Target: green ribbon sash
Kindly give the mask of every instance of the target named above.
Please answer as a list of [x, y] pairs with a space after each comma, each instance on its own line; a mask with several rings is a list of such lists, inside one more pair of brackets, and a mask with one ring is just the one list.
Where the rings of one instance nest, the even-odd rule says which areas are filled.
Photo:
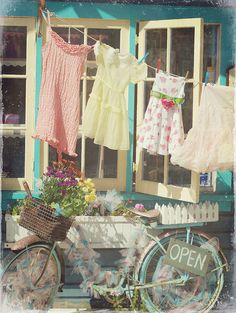
[[184, 98], [173, 97], [166, 95], [166, 94], [155, 91], [152, 90], [151, 92], [151, 96], [152, 96], [158, 99], [168, 99], [173, 101], [176, 105], [180, 105], [180, 104], [184, 103]]

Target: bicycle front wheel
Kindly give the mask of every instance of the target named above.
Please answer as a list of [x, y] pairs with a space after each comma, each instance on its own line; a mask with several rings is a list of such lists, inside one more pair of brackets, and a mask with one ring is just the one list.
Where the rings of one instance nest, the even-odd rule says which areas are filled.
[[[217, 300], [223, 287], [224, 275], [222, 262], [217, 250], [209, 243], [207, 238], [200, 234], [191, 232], [188, 237], [186, 232], [177, 232], [161, 239], [159, 244], [157, 243], [153, 244], [143, 259], [140, 267], [138, 280], [142, 286], [140, 290], [141, 298], [143, 303], [149, 312], [170, 313], [199, 313], [208, 312], [213, 306]], [[164, 263], [165, 252], [167, 249], [171, 238], [177, 239], [198, 247], [203, 247], [210, 250], [210, 259], [208, 269], [205, 277], [203, 277], [182, 271]]]
[[49, 308], [52, 304], [58, 289], [60, 283], [61, 273], [61, 266], [55, 250], [52, 253], [47, 265], [46, 269], [38, 283], [37, 281], [46, 263], [51, 250], [51, 246], [46, 244], [35, 244], [26, 248], [16, 255], [6, 266], [1, 279], [2, 291], [2, 304], [5, 309], [21, 310], [30, 309], [45, 310]]

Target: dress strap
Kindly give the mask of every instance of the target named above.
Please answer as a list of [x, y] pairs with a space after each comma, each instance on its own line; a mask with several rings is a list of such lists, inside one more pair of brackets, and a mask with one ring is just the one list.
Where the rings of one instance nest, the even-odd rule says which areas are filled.
[[46, 20], [47, 18], [47, 23], [50, 29], [51, 29], [51, 25], [50, 16], [50, 12], [51, 11], [47, 10], [47, 16]]

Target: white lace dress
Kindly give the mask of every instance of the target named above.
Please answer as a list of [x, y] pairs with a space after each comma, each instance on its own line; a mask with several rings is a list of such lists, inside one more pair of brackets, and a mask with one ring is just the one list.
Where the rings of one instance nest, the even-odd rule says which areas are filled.
[[232, 87], [213, 85], [208, 84], [207, 86], [203, 85], [200, 106], [197, 118], [193, 127], [189, 132], [182, 146], [173, 153], [170, 161], [174, 164], [199, 173], [211, 172], [217, 170], [229, 170], [233, 169], [234, 159], [233, 133], [234, 123], [234, 88]]

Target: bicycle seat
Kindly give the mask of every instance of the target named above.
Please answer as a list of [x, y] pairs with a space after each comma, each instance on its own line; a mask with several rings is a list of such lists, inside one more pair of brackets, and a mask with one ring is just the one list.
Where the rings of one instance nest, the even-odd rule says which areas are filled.
[[142, 212], [142, 211], [135, 209], [131, 209], [130, 211], [135, 214], [139, 216], [149, 218], [149, 219], [158, 218], [160, 214], [160, 211], [156, 209], [154, 209]]

